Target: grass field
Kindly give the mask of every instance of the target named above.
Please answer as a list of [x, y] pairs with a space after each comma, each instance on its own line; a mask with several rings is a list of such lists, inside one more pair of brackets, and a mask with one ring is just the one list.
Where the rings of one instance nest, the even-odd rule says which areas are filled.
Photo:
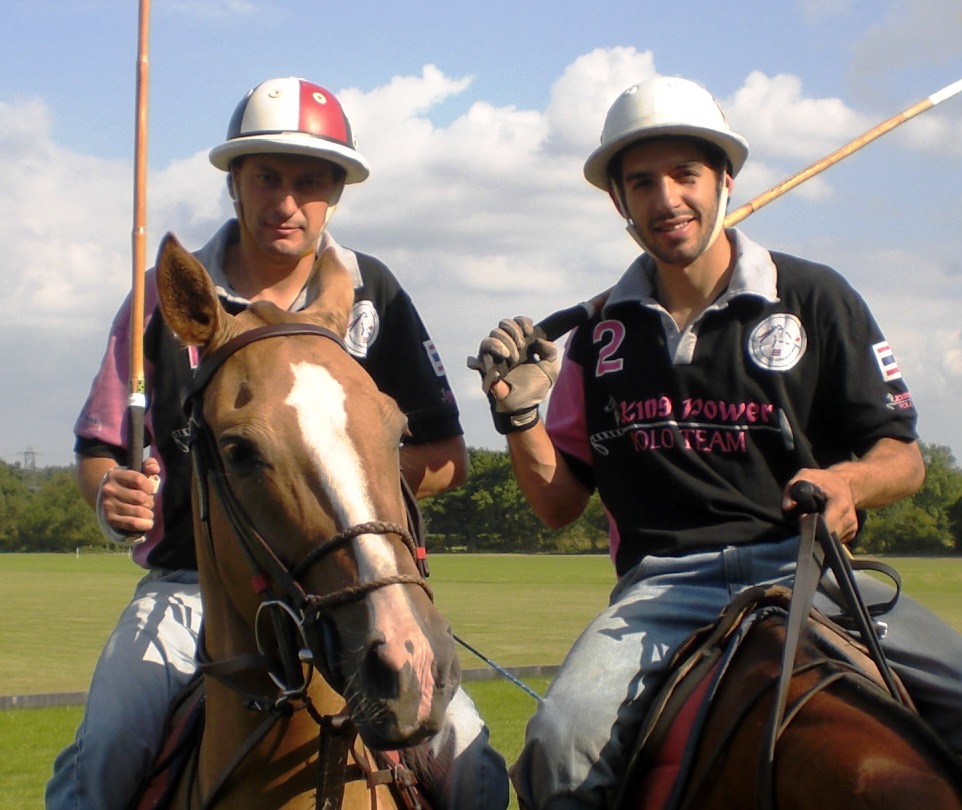
[[[119, 555], [0, 555], [0, 593], [4, 594], [0, 619], [0, 695], [85, 691], [98, 655], [120, 611], [124, 608], [142, 571], [124, 556]], [[606, 556], [568, 557], [509, 555], [438, 555], [430, 558], [432, 574], [429, 580], [438, 606], [449, 618], [461, 638], [504, 666], [557, 664], [580, 629], [603, 605], [614, 579]], [[462, 650], [463, 668], [479, 668], [485, 665], [470, 653]]]
[[[0, 695], [85, 691], [99, 651], [139, 577], [139, 570], [124, 555], [0, 555]], [[431, 558], [431, 583], [439, 608], [451, 619], [457, 635], [503, 666], [558, 664], [581, 628], [605, 604], [614, 576], [605, 556], [568, 557], [513, 555], [438, 555]], [[42, 788], [55, 754], [71, 737], [82, 713], [79, 707], [0, 712], [0, 810], [23, 810], [42, 807]], [[901, 573], [905, 592], [927, 605], [962, 632], [962, 559], [888, 559]], [[534, 708], [534, 699], [506, 680], [465, 684], [491, 727], [493, 744], [512, 762], [520, 747], [525, 722]], [[484, 664], [468, 651], [460, 649], [463, 669], [484, 668]], [[540, 693], [546, 685], [544, 679], [529, 682]]]

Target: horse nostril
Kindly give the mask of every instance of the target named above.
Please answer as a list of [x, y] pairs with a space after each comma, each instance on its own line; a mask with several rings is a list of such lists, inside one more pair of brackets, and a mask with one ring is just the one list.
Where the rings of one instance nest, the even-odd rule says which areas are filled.
[[388, 645], [383, 642], [373, 642], [366, 653], [362, 666], [364, 679], [372, 694], [384, 699], [398, 698], [401, 690], [401, 675], [396, 666], [392, 664], [388, 656]]
[[437, 688], [440, 689], [455, 687], [460, 683], [462, 674], [460, 664], [456, 654], [453, 654], [439, 670], [439, 674]]

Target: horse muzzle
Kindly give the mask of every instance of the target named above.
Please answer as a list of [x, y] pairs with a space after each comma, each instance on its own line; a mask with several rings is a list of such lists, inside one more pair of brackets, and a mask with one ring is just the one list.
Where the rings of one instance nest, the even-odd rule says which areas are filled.
[[440, 730], [446, 710], [460, 682], [460, 669], [450, 625], [437, 614], [388, 614], [368, 611], [368, 631], [363, 639], [356, 637], [355, 630], [362, 625], [357, 622], [338, 622], [340, 655], [335, 660], [343, 696], [362, 740], [370, 747], [395, 749], [414, 745], [432, 736]]

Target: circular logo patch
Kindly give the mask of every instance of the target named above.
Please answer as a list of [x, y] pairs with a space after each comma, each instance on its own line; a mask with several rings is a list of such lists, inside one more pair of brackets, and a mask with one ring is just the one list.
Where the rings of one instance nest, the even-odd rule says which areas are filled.
[[373, 303], [367, 299], [356, 302], [353, 306], [345, 340], [346, 345], [352, 355], [362, 358], [367, 356], [368, 348], [376, 339], [379, 329], [379, 316]]
[[753, 329], [748, 339], [747, 350], [753, 362], [762, 369], [776, 371], [786, 371], [794, 367], [804, 355], [807, 345], [807, 336], [799, 318], [791, 313], [779, 313], [768, 316]]

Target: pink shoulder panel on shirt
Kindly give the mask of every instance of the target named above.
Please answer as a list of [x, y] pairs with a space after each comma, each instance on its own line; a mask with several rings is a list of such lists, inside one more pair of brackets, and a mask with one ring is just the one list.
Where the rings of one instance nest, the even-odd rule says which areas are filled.
[[[115, 316], [109, 333], [107, 347], [99, 370], [93, 380], [89, 395], [74, 426], [74, 433], [80, 437], [92, 439], [116, 446], [126, 446], [125, 418], [127, 405], [130, 371], [130, 299], [129, 294]], [[154, 271], [150, 270], [145, 277], [145, 329], [157, 304], [157, 293]]]
[[565, 355], [558, 378], [553, 388], [548, 405], [545, 423], [551, 440], [559, 450], [587, 464], [591, 465], [591, 455], [587, 432], [584, 395], [584, 372], [582, 367]]

